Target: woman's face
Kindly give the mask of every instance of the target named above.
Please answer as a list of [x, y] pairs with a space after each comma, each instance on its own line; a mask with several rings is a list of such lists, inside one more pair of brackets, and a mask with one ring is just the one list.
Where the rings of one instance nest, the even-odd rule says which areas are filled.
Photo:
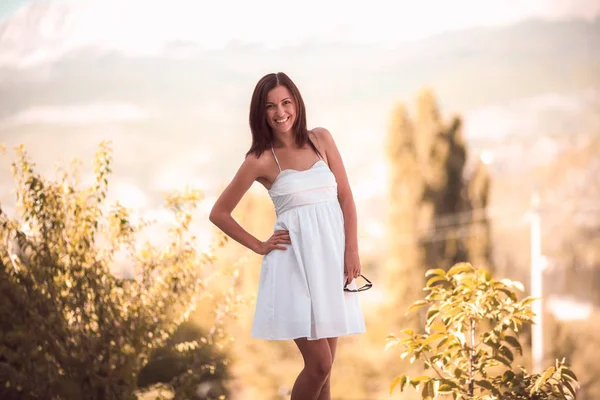
[[291, 131], [296, 118], [296, 106], [291, 92], [284, 85], [279, 85], [268, 92], [266, 102], [266, 117], [269, 125], [275, 133], [286, 133]]

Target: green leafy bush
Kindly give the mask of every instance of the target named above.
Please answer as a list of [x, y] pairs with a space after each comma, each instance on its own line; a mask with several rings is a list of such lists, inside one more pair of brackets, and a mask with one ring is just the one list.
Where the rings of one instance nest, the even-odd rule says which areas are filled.
[[494, 280], [488, 271], [475, 268], [467, 263], [458, 263], [448, 270], [433, 269], [426, 272], [428, 280], [424, 289], [430, 293], [422, 300], [417, 301], [409, 308], [409, 312], [426, 307], [425, 333], [419, 333], [409, 329], [403, 330], [404, 338], [389, 335], [386, 349], [400, 346], [403, 350], [401, 358], [409, 357], [411, 363], [420, 360], [426, 370], [432, 370], [433, 376], [409, 377], [405, 375], [396, 376], [391, 385], [390, 394], [397, 386], [402, 392], [410, 386], [421, 391], [422, 399], [432, 399], [442, 396], [468, 400], [498, 399], [507, 400], [526, 399], [537, 400], [574, 398], [577, 381], [575, 374], [567, 367], [563, 359], [539, 374], [530, 374], [522, 367], [512, 368], [515, 361], [514, 352], [523, 353], [518, 337], [524, 325], [533, 323], [531, 305], [535, 299], [528, 297], [519, 302], [515, 289], [523, 291], [522, 284], [505, 279], [498, 281]]
[[[36, 174], [22, 147], [13, 166], [19, 218], [13, 218], [0, 211], [0, 366], [0, 398], [109, 399], [135, 399], [138, 394], [138, 375], [156, 349], [165, 347], [180, 325], [186, 321], [200, 299], [208, 293], [207, 282], [216, 273], [209, 268], [214, 260], [210, 252], [199, 251], [189, 230], [193, 212], [202, 194], [194, 189], [166, 196], [166, 207], [172, 212], [175, 223], [169, 230], [169, 237], [164, 247], [137, 242], [136, 234], [150, 223], [142, 221], [134, 222], [130, 211], [118, 203], [108, 205], [107, 196], [111, 160], [109, 146], [103, 142], [95, 158], [95, 180], [91, 186], [81, 189], [77, 172], [61, 172], [55, 181]], [[221, 339], [227, 339], [218, 325], [208, 337], [177, 344], [179, 350], [190, 355], [197, 354]], [[119, 277], [112, 272], [117, 257], [124, 254], [133, 269], [133, 277]], [[218, 304], [215, 309], [233, 310], [236, 296], [230, 296], [227, 305]], [[194, 359], [193, 367], [199, 368], [205, 364]], [[205, 373], [195, 368], [183, 374]], [[179, 382], [186, 381], [185, 376], [178, 376]]]

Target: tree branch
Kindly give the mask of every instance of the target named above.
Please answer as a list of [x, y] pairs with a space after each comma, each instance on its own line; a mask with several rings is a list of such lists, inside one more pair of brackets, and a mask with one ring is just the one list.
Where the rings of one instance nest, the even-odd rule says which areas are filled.
[[442, 375], [441, 373], [431, 361], [427, 355], [424, 355], [424, 356], [426, 360], [431, 366], [433, 370], [434, 370], [439, 377], [441, 379], [445, 379]]
[[471, 318], [470, 335], [471, 342], [470, 359], [470, 366], [469, 389], [469, 393], [472, 397], [474, 394], [474, 378], [475, 364], [474, 366], [475, 360], [475, 320]]

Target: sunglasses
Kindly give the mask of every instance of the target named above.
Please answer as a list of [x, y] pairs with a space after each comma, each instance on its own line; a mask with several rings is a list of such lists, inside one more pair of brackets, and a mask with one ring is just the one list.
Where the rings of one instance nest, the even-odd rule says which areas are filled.
[[371, 281], [361, 274], [360, 277], [362, 277], [367, 283], [361, 287], [357, 289], [351, 289], [347, 288], [347, 287], [349, 283], [347, 280], [346, 282], [343, 290], [347, 292], [360, 292], [365, 291], [371, 288], [373, 285]]

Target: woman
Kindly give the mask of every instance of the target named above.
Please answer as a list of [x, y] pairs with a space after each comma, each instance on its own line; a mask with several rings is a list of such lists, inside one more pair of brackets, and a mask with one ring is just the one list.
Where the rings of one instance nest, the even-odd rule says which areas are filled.
[[[344, 291], [345, 287], [356, 289], [355, 279], [361, 275], [357, 238], [357, 218], [355, 205], [342, 159], [330, 133], [324, 128], [307, 129], [305, 106], [297, 87], [288, 76], [281, 72], [266, 75], [256, 85], [250, 105], [250, 126], [252, 134], [252, 145], [234, 178], [215, 203], [209, 219], [227, 235], [263, 257], [252, 336], [267, 340], [294, 340], [303, 357], [305, 366], [297, 378], [292, 390], [292, 400], [330, 399], [330, 373], [339, 336], [365, 332], [365, 327], [357, 293]], [[255, 180], [267, 189], [275, 207], [277, 218], [273, 235], [266, 241], [261, 241], [246, 231], [232, 218], [231, 213]]]

